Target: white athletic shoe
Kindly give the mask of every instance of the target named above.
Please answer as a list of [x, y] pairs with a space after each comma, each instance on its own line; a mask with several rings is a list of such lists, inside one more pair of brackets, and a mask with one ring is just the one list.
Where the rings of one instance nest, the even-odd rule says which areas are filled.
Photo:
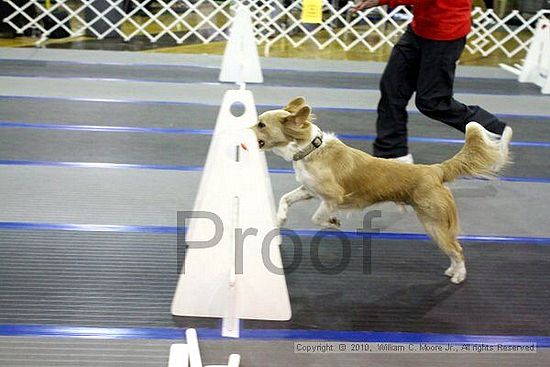
[[502, 151], [507, 154], [508, 152], [511, 141], [513, 135], [513, 131], [511, 127], [510, 126], [506, 126], [504, 130], [502, 135], [500, 137], [499, 142], [501, 150]]
[[492, 141], [499, 144], [502, 144], [502, 146], [506, 146], [509, 145], [513, 132], [511, 127], [507, 125], [501, 135], [490, 132], [484, 128], [486, 134], [490, 139]]
[[485, 134], [490, 142], [498, 145], [500, 152], [501, 159], [497, 162], [495, 164], [492, 168], [493, 171], [496, 172], [500, 171], [509, 161], [509, 148], [513, 134], [513, 131], [511, 127], [507, 125], [501, 135], [496, 134], [488, 131], [484, 129]]
[[394, 14], [392, 18], [395, 20], [400, 21], [406, 21], [412, 19], [413, 17], [411, 14], [402, 12], [404, 13], [399, 12], [399, 13]]
[[414, 160], [412, 154], [409, 153], [409, 154], [400, 157], [394, 158], [393, 159], [401, 162], [410, 164], [414, 164]]
[[511, 140], [513, 135], [513, 131], [510, 126], [506, 126], [498, 142], [502, 159], [496, 166], [495, 168], [497, 172], [501, 170], [504, 166], [510, 162], [509, 152], [509, 148], [511, 143]]

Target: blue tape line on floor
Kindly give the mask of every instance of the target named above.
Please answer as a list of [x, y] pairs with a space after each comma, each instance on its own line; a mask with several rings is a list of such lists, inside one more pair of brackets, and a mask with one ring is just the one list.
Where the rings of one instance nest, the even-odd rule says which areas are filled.
[[[0, 128], [18, 128], [35, 129], [52, 130], [75, 131], [98, 132], [116, 132], [139, 133], [176, 134], [183, 135], [212, 135], [213, 130], [209, 129], [171, 128], [138, 127], [118, 126], [75, 125], [17, 122], [0, 121]], [[434, 138], [432, 137], [409, 137], [408, 140], [414, 142], [440, 144], [464, 144], [464, 140], [460, 139]], [[550, 142], [535, 142], [513, 141], [510, 145], [521, 147], [546, 148], [550, 148]], [[340, 139], [360, 141], [373, 141], [376, 137], [373, 135], [337, 134]]]
[[[13, 222], [0, 222], [0, 230], [44, 230], [67, 231], [98, 232], [144, 233], [171, 234], [176, 234], [178, 230], [185, 231], [184, 227], [180, 228], [172, 226], [119, 225], [55, 223]], [[293, 234], [303, 237], [326, 236], [360, 239], [366, 238], [386, 240], [407, 240], [430, 241], [430, 238], [426, 234], [418, 233], [407, 233], [347, 231], [304, 229], [291, 230], [287, 229], [281, 229], [281, 235], [288, 236]], [[464, 242], [479, 242], [523, 244], [550, 245], [550, 237], [507, 236], [485, 235], [464, 235], [457, 237]]]
[[44, 223], [22, 222], [0, 222], [0, 229], [9, 230], [43, 230], [66, 231], [100, 232], [117, 232], [130, 233], [134, 232], [139, 233], [153, 233], [162, 234], [177, 233], [177, 227], [167, 226], [146, 226], [124, 225], [106, 225], [90, 224]]
[[[250, 340], [317, 340], [379, 343], [383, 342], [402, 343], [434, 343], [467, 344], [513, 344], [536, 343], [538, 348], [550, 348], [550, 337], [544, 336], [507, 336], [418, 333], [356, 331], [282, 329], [242, 329], [240, 333], [241, 339]], [[27, 336], [40, 337], [66, 337], [112, 339], [147, 339], [184, 340], [184, 329], [174, 328], [124, 328], [90, 327], [51, 325], [0, 325], [0, 336], [7, 337], [23, 337]], [[200, 339], [222, 339], [220, 329], [196, 329]]]
[[62, 162], [40, 161], [14, 160], [0, 160], [0, 165], [31, 166], [67, 167], [80, 168], [100, 168], [123, 169], [148, 169], [159, 170], [182, 171], [202, 171], [204, 167], [200, 166], [161, 165], [135, 164], [108, 163], [96, 162]]

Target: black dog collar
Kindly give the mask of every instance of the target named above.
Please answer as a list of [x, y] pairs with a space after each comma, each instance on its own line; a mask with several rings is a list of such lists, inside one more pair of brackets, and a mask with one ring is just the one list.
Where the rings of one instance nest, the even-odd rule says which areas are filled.
[[310, 144], [309, 144], [302, 150], [294, 154], [293, 159], [294, 161], [298, 161], [306, 157], [322, 145], [323, 141], [322, 136], [317, 136], [312, 140]]

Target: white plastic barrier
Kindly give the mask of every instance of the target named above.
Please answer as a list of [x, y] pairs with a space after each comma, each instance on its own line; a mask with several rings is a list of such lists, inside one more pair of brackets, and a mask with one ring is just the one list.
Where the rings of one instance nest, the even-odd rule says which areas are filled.
[[[185, 239], [189, 246], [186, 253], [184, 267], [178, 282], [172, 305], [172, 314], [180, 316], [223, 318], [222, 336], [239, 337], [239, 319], [288, 320], [292, 316], [284, 272], [277, 273], [272, 269], [283, 269], [279, 246], [280, 240], [276, 223], [273, 197], [264, 153], [259, 151], [257, 139], [250, 127], [258, 122], [252, 92], [245, 90], [228, 90], [224, 96], [213, 135], [193, 211], [215, 213], [224, 227], [216, 227], [211, 219], [190, 219]], [[242, 116], [236, 117], [231, 112], [231, 106], [240, 102], [246, 110]], [[198, 245], [219, 236], [215, 244]], [[270, 241], [270, 232], [275, 235]]]
[[[225, 81], [237, 83], [242, 87], [238, 90], [228, 90], [224, 96], [212, 138], [203, 174], [193, 210], [197, 213], [214, 213], [221, 223], [219, 227], [209, 218], [191, 218], [187, 228], [186, 241], [189, 246], [186, 253], [184, 266], [178, 282], [172, 304], [172, 314], [182, 316], [222, 318], [222, 336], [239, 337], [239, 319], [288, 320], [291, 316], [290, 303], [281, 259], [279, 231], [275, 221], [275, 206], [264, 153], [259, 150], [257, 137], [250, 128], [258, 122], [252, 91], [245, 90], [245, 82], [261, 82], [262, 78], [256, 45], [251, 40], [252, 35], [250, 15], [246, 8], [240, 7], [231, 31], [231, 38], [225, 53], [220, 77]], [[231, 107], [238, 104], [245, 108], [241, 116], [234, 114]], [[198, 245], [217, 237], [214, 244]]]
[[546, 19], [541, 19], [537, 26], [537, 30], [533, 39], [533, 41], [527, 54], [521, 74], [519, 76], [519, 81], [522, 82], [534, 83], [541, 87], [542, 94], [550, 94], [550, 20]]
[[546, 19], [540, 19], [537, 25], [536, 30], [525, 59], [522, 65], [509, 66], [501, 63], [501, 67], [517, 75], [520, 82], [527, 83], [533, 83], [541, 87], [542, 94], [550, 94], [550, 20]]
[[[264, 53], [267, 57], [273, 45], [281, 41], [295, 48], [308, 44], [322, 50], [335, 45], [346, 51], [358, 48], [367, 52], [374, 52], [383, 47], [393, 46], [410, 22], [396, 19], [396, 13], [410, 13], [405, 7], [399, 7], [388, 13], [385, 7], [378, 7], [353, 15], [348, 11], [355, 4], [351, 1], [339, 8], [336, 1], [323, 0], [323, 23], [313, 26], [307, 26], [301, 22], [302, 0], [295, 0], [286, 7], [283, 0], [240, 0], [226, 1], [204, 0], [157, 0], [151, 3], [156, 7], [149, 7], [142, 0], [102, 0], [108, 6], [99, 12], [93, 4], [95, 0], [83, 0], [76, 2], [57, 0], [49, 9], [39, 0], [20, 2], [5, 0], [14, 10], [3, 19], [19, 33], [36, 28], [42, 35], [41, 42], [46, 40], [57, 28], [65, 30], [72, 36], [90, 35], [101, 39], [116, 33], [126, 42], [138, 37], [144, 37], [153, 43], [166, 36], [179, 44], [186, 42], [199, 43], [208, 43], [227, 40], [233, 17], [231, 6], [237, 4], [248, 7], [251, 14], [256, 42], [264, 47]], [[476, 8], [472, 12], [473, 24], [466, 50], [471, 53], [487, 56], [501, 51], [508, 58], [527, 51], [538, 20], [550, 17], [550, 10], [542, 10], [527, 19], [515, 10], [501, 18], [493, 11]], [[45, 28], [43, 21], [47, 16], [53, 19], [53, 26]], [[36, 7], [36, 16], [32, 17], [26, 14], [31, 7]], [[60, 10], [66, 13], [64, 17], [50, 16]], [[103, 27], [95, 26], [100, 20]], [[125, 4], [131, 5], [124, 9]]]

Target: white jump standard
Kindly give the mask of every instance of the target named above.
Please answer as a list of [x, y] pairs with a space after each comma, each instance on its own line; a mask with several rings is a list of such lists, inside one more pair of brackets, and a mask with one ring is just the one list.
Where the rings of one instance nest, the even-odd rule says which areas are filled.
[[[186, 233], [187, 249], [184, 266], [177, 286], [172, 305], [172, 314], [182, 316], [223, 318], [222, 336], [239, 337], [239, 319], [288, 320], [292, 315], [279, 247], [280, 243], [279, 231], [275, 221], [275, 209], [271, 185], [264, 153], [260, 151], [252, 127], [257, 123], [257, 114], [252, 93], [244, 89], [246, 81], [259, 82], [263, 80], [256, 47], [250, 48], [254, 43], [249, 12], [241, 6], [237, 11], [229, 44], [227, 48], [220, 78], [240, 84], [241, 90], [229, 90], [225, 93], [217, 120], [194, 207], [194, 213], [214, 213], [222, 225], [216, 225], [212, 220], [201, 218], [191, 218]], [[244, 106], [244, 113], [237, 117], [230, 111], [234, 105]], [[204, 243], [216, 238], [216, 242], [205, 247]], [[254, 52], [256, 57], [248, 57]]]

